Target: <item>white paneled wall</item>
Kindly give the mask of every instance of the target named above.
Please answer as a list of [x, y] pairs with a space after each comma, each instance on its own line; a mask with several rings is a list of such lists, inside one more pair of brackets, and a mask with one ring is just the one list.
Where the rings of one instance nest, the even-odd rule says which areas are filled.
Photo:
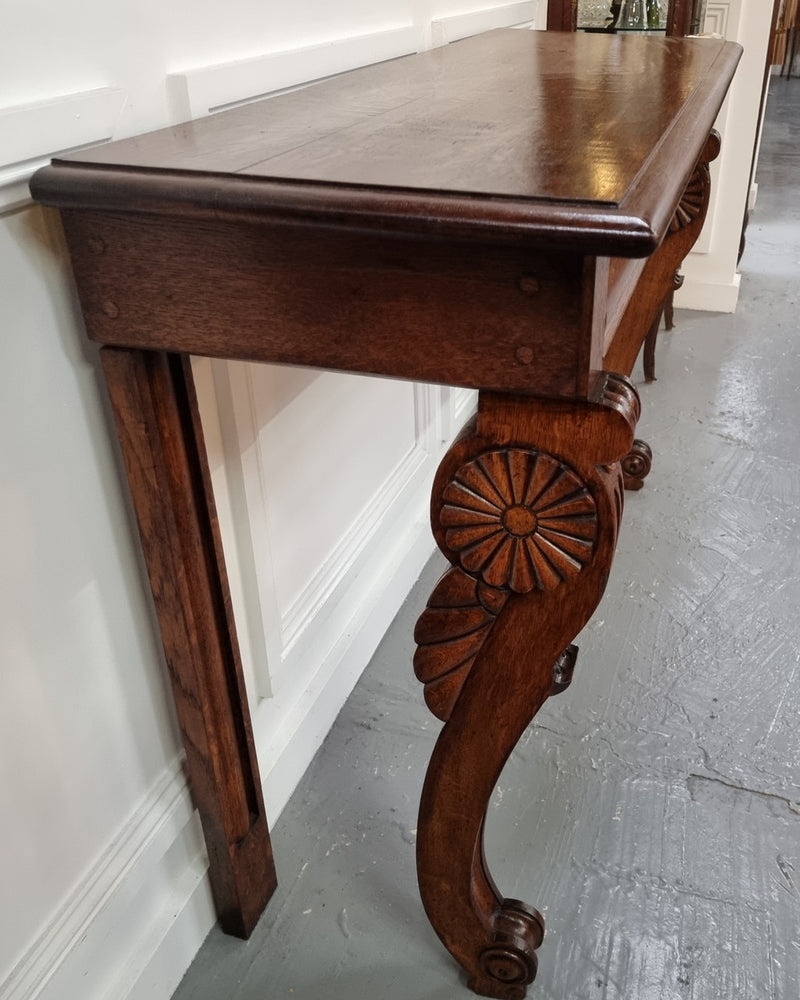
[[211, 430], [208, 444], [226, 546], [268, 814], [277, 816], [432, 549], [427, 510], [432, 475], [445, 446], [444, 427], [455, 428], [455, 395], [445, 388], [355, 376], [197, 359], [193, 368], [200, 387], [204, 425]]
[[[85, 340], [57, 215], [29, 204], [25, 185], [33, 169], [55, 153], [151, 129], [356, 66], [449, 41], [492, 26], [543, 25], [546, 2], [494, 3], [489, 0], [307, 0], [231, 0], [224, 5], [142, 0], [77, 0], [69, 5], [30, 0], [0, 11], [0, 372], [1, 531], [0, 618], [3, 690], [0, 699], [0, 805], [2, 809], [0, 983], [1, 1000], [160, 1000], [168, 997], [213, 922], [202, 840], [183, 776], [180, 751], [155, 624], [94, 348]], [[284, 369], [198, 361], [195, 366], [240, 631], [266, 800], [275, 819], [433, 547], [427, 522], [428, 487], [439, 457], [474, 403], [470, 392]]]
[[738, 300], [740, 277], [737, 262], [740, 239], [746, 206], [751, 199], [750, 178], [753, 151], [759, 126], [761, 91], [769, 39], [772, 3], [750, 0], [709, 0], [704, 30], [743, 44], [744, 52], [730, 90], [716, 124], [722, 138], [722, 155], [712, 165], [712, 198], [706, 223], [695, 247], [683, 264], [684, 285], [676, 295], [675, 304], [681, 307], [733, 313]]

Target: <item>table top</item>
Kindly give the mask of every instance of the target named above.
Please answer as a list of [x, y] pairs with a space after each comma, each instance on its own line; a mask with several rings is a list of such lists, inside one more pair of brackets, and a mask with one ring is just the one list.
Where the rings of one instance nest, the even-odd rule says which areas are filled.
[[634, 257], [647, 255], [659, 244], [722, 101], [739, 56], [739, 46], [718, 40], [499, 30], [430, 51], [360, 69], [288, 94], [261, 100], [202, 119], [62, 157], [37, 174], [31, 187], [37, 200], [60, 207], [221, 218], [229, 216], [279, 222], [386, 230], [519, 241], [591, 253]]

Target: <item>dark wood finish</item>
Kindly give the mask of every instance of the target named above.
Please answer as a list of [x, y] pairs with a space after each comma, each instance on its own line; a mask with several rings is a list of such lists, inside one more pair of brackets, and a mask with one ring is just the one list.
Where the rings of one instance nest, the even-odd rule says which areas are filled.
[[781, 76], [788, 73], [787, 78], [791, 78], [791, 68], [797, 49], [797, 34], [800, 29], [800, 5], [797, 0], [774, 0], [769, 51], [767, 59], [767, 69], [772, 65], [781, 65]]
[[697, 34], [703, 31], [703, 26], [707, 4], [707, 0], [670, 0], [667, 21], [667, 35], [682, 36]]
[[102, 358], [157, 613], [186, 753], [186, 764], [192, 793], [202, 822], [211, 865], [212, 888], [221, 925], [228, 933], [248, 937], [276, 885], [276, 881], [217, 520], [189, 360], [186, 356], [103, 348]]
[[[471, 987], [481, 995], [517, 1000], [536, 973], [536, 953], [543, 929], [541, 916], [521, 916], [518, 903], [504, 900], [491, 880], [481, 848], [486, 808], [508, 755], [555, 685], [554, 666], [595, 609], [607, 582], [622, 510], [621, 458], [630, 450], [640, 405], [631, 383], [618, 376], [607, 376], [599, 401], [578, 408], [569, 403], [481, 393], [477, 420], [454, 444], [440, 466], [433, 489], [432, 522], [438, 545], [454, 566], [440, 582], [418, 624], [415, 669], [426, 685], [427, 704], [446, 722], [433, 753], [422, 796], [418, 829], [418, 866], [421, 892], [427, 913], [446, 946], [469, 973]], [[498, 924], [511, 919], [510, 910], [526, 932], [498, 944]]]
[[548, 0], [547, 31], [576, 31], [579, 0]]
[[668, 233], [657, 251], [650, 256], [639, 274], [636, 295], [630, 297], [618, 326], [613, 332], [604, 356], [604, 366], [613, 371], [630, 372], [642, 345], [643, 339], [658, 321], [668, 293], [674, 290], [677, 270], [699, 235], [706, 217], [710, 196], [710, 176], [709, 163], [718, 156], [720, 147], [719, 134], [711, 131], [670, 222]]
[[[600, 335], [583, 301], [584, 270], [594, 265], [577, 254], [550, 254], [516, 247], [405, 236], [388, 241], [378, 233], [353, 234], [302, 227], [294, 229], [236, 223], [223, 226], [176, 219], [70, 211], [64, 213], [65, 226], [82, 297], [88, 334], [102, 343], [248, 360], [319, 366], [475, 387], [505, 388], [563, 396], [588, 395], [589, 367], [583, 363]], [[564, 340], [544, 343], [531, 335], [531, 326], [568, 331]], [[139, 265], [143, 252], [151, 265], [143, 272]], [[190, 260], [192, 268], [175, 267], [175, 261]], [[428, 350], [435, 329], [438, 349]], [[339, 298], [339, 308], [331, 309], [331, 298]]]
[[[678, 259], [698, 230], [707, 204], [708, 135], [738, 60], [739, 48], [723, 42], [511, 31], [492, 33], [197, 122], [63, 158], [35, 175], [35, 197], [61, 209], [89, 336], [101, 344], [188, 754], [194, 792], [204, 818], [217, 900], [227, 925], [247, 933], [274, 882], [230, 604], [186, 355], [309, 365], [480, 388], [478, 416], [445, 456], [433, 489], [432, 520], [437, 542], [453, 563], [419, 622], [416, 667], [432, 710], [446, 722], [430, 765], [419, 810], [419, 878], [425, 907], [438, 933], [481, 994], [520, 998], [534, 975], [544, 922], [534, 907], [500, 896], [487, 869], [482, 847], [483, 816], [502, 764], [542, 702], [568, 685], [577, 652], [570, 642], [594, 610], [607, 580], [622, 511], [622, 460], [631, 450], [639, 403], [626, 375], [671, 284]], [[649, 99], [643, 104], [630, 81], [646, 74]]]
[[658, 333], [663, 312], [664, 311], [660, 311], [656, 319], [649, 329], [644, 342], [642, 351], [644, 375], [646, 383], [651, 383], [656, 380], [655, 371], [655, 353]]
[[628, 490], [640, 490], [644, 484], [644, 480], [651, 470], [652, 462], [652, 450], [646, 442], [640, 439], [635, 439], [630, 451], [621, 460], [624, 488]]
[[[702, 32], [707, 0], [670, 0], [667, 12], [666, 35], [680, 37]], [[580, 0], [549, 0], [548, 5], [547, 30], [575, 31], [577, 27]], [[620, 12], [620, 2], [609, 1], [609, 17], [615, 25]]]
[[[495, 242], [596, 255], [647, 256], [659, 245], [693, 166], [687, 162], [707, 139], [705, 107], [722, 102], [735, 48], [719, 41], [606, 37], [513, 31], [490, 33], [430, 52], [358, 71], [316, 86], [166, 130], [65, 156], [35, 175], [35, 197], [59, 207], [210, 222], [217, 231], [227, 219], [283, 228], [287, 226], [411, 234]], [[648, 79], [648, 113], [643, 114], [640, 94], [629, 84], [632, 76]], [[593, 124], [588, 144], [587, 121]]]
[[[681, 37], [701, 32], [707, 4], [706, 0], [671, 0], [668, 6], [665, 32], [667, 36]], [[655, 353], [660, 322], [663, 313], [667, 330], [673, 329], [673, 291], [669, 291], [657, 318], [652, 322], [644, 342], [643, 357], [645, 381], [650, 382], [655, 381]], [[547, 30], [577, 31], [579, 0], [549, 0]], [[620, 13], [621, 4], [617, 2], [609, 5], [610, 25], [605, 29], [610, 31], [615, 29]], [[744, 233], [747, 223], [746, 213], [742, 238], [742, 250], [744, 245]], [[629, 481], [634, 484], [639, 481], [634, 478]], [[641, 487], [633, 484], [633, 489]], [[775, 0], [776, 6], [780, 0]]]
[[671, 331], [674, 327], [674, 293], [682, 286], [684, 278], [680, 272], [675, 272], [674, 279], [674, 288], [669, 292], [657, 317], [649, 329], [643, 345], [642, 353], [645, 382], [650, 383], [656, 381], [655, 368], [655, 354], [658, 334], [662, 318], [663, 318], [666, 331]]

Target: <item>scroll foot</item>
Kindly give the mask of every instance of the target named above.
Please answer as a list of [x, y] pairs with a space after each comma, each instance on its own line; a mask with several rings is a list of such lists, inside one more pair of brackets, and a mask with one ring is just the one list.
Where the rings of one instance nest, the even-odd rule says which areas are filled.
[[543, 941], [545, 930], [544, 919], [538, 910], [519, 900], [506, 899], [492, 917], [492, 943], [481, 952], [479, 959], [480, 972], [470, 979], [469, 986], [477, 995], [509, 1000], [520, 1000], [525, 996], [526, 988], [535, 978], [538, 966], [536, 951]]
[[567, 689], [571, 684], [578, 653], [578, 647], [571, 643], [556, 660], [553, 667], [553, 683], [551, 689], [551, 696], [561, 693]]
[[640, 439], [635, 439], [632, 447], [628, 454], [622, 459], [622, 466], [624, 485], [624, 489], [635, 491], [642, 488], [644, 480], [651, 470], [652, 462], [652, 450], [646, 442]]

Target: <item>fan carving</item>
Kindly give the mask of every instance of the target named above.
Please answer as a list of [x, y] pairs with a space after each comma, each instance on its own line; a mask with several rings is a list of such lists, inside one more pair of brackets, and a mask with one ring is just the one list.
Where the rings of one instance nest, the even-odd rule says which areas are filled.
[[467, 575], [459, 567], [453, 567], [439, 581], [417, 623], [414, 638], [418, 646], [413, 660], [416, 677], [425, 684], [425, 699], [432, 713], [444, 721], [448, 719], [476, 657], [509, 596], [508, 592], [495, 589]]
[[673, 233], [688, 226], [701, 215], [708, 196], [708, 191], [710, 182], [708, 166], [703, 164], [692, 176], [677, 207], [669, 226], [669, 231]]

